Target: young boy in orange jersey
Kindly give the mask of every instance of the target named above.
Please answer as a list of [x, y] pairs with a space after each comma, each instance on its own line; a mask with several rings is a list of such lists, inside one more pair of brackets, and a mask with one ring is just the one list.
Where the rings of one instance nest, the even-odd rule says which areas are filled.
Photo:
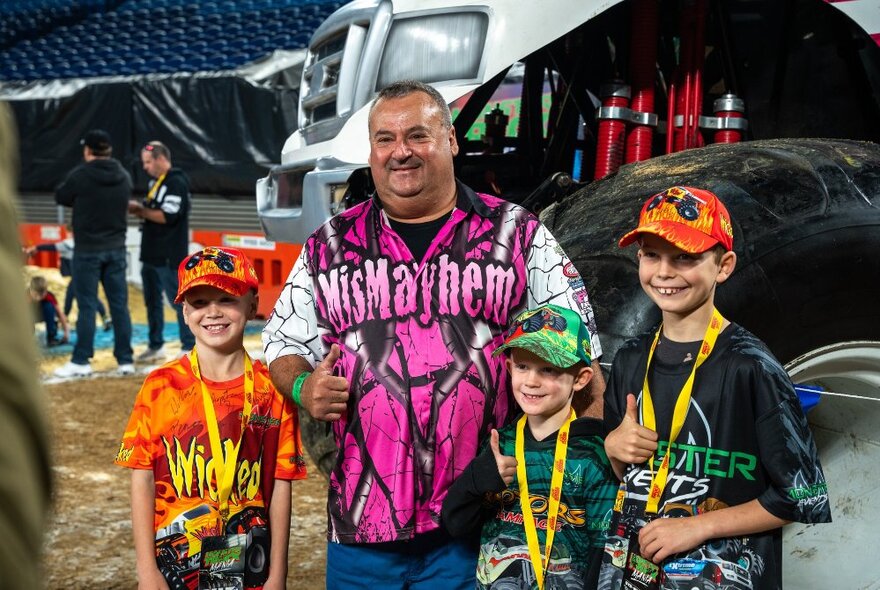
[[601, 590], [712, 587], [750, 590], [782, 588], [782, 526], [791, 521], [817, 523], [831, 521], [826, 484], [813, 438], [788, 375], [760, 340], [743, 328], [724, 319], [714, 305], [716, 285], [727, 280], [736, 264], [730, 215], [716, 195], [704, 189], [676, 186], [650, 197], [642, 207], [638, 227], [620, 239], [620, 247], [638, 242], [639, 277], [642, 288], [662, 312], [662, 326], [623, 345], [615, 357], [605, 398], [606, 452], [621, 482], [598, 585]]
[[258, 282], [253, 266], [244, 254], [234, 249], [208, 247], [185, 258], [178, 268], [179, 287], [176, 303], [182, 302], [185, 319], [198, 343], [192, 352], [149, 373], [139, 393], [115, 462], [132, 470], [132, 518], [139, 588], [185, 588], [192, 590], [203, 587], [282, 589], [286, 585], [292, 480], [306, 477], [296, 411], [288, 396], [278, 395], [262, 362], [252, 361], [243, 346], [244, 325], [256, 315]]

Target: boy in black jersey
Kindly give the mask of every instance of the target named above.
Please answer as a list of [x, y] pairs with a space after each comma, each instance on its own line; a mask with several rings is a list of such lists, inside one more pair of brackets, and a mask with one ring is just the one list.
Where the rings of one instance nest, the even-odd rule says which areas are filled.
[[815, 523], [831, 521], [826, 484], [810, 430], [788, 376], [762, 342], [745, 329], [724, 319], [714, 307], [715, 286], [728, 278], [736, 265], [731, 221], [725, 206], [709, 191], [687, 187], [673, 187], [647, 199], [641, 211], [638, 227], [619, 240], [622, 247], [638, 241], [639, 278], [643, 289], [662, 312], [661, 327], [624, 345], [615, 358], [605, 398], [606, 452], [621, 483], [598, 584], [601, 589], [705, 587], [749, 589], [781, 588], [781, 526], [792, 521]]

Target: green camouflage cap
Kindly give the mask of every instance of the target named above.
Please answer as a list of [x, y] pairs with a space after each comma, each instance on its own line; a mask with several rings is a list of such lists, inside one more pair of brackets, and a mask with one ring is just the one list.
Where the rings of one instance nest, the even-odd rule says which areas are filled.
[[525, 311], [518, 315], [506, 332], [504, 342], [493, 352], [494, 357], [511, 348], [519, 348], [531, 352], [552, 365], [562, 368], [569, 368], [581, 360], [589, 366], [591, 362], [591, 350], [589, 333], [579, 314], [572, 310], [555, 305], [547, 305], [535, 309]]

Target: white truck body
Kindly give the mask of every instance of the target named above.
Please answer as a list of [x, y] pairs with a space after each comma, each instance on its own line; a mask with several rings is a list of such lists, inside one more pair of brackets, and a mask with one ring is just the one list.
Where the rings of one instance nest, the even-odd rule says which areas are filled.
[[[356, 0], [337, 11], [314, 32], [304, 67], [300, 94], [299, 129], [291, 135], [283, 147], [280, 166], [257, 184], [257, 209], [268, 238], [279, 241], [300, 242], [334, 213], [339, 191], [352, 171], [366, 166], [369, 151], [367, 123], [368, 107], [384, 77], [427, 79], [450, 103], [476, 88], [517, 61], [554, 40], [622, 0], [585, 1], [571, 0], [546, 0], [523, 11], [524, 3], [511, 0], [486, 0], [482, 2], [453, 2], [437, 0]], [[413, 52], [402, 55], [386, 50], [391, 36], [394, 48], [414, 42], [422, 53], [407, 59]], [[421, 31], [419, 23], [434, 20], [434, 28]], [[326, 55], [322, 52], [342, 38], [344, 42]], [[475, 42], [469, 33], [485, 31]], [[302, 196], [290, 198], [291, 193]]]
[[[484, 0], [480, 2], [444, 0], [356, 0], [335, 11], [313, 34], [304, 64], [299, 103], [299, 126], [282, 147], [281, 164], [256, 183], [257, 212], [269, 240], [299, 243], [335, 212], [350, 173], [367, 165], [368, 150], [367, 119], [369, 104], [379, 87], [394, 79], [411, 78], [431, 82], [450, 103], [471, 92], [511, 65], [624, 0], [544, 0], [538, 4], [512, 0]], [[876, 41], [880, 40], [880, 4], [875, 0], [827, 1], [844, 13]]]

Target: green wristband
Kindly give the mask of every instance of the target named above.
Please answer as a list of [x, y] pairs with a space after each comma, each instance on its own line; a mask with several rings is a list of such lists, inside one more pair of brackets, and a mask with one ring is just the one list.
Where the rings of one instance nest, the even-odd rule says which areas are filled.
[[302, 406], [301, 399], [301, 392], [303, 384], [305, 380], [311, 373], [311, 371], [302, 371], [295, 380], [292, 387], [291, 394], [291, 398], [298, 406]]

